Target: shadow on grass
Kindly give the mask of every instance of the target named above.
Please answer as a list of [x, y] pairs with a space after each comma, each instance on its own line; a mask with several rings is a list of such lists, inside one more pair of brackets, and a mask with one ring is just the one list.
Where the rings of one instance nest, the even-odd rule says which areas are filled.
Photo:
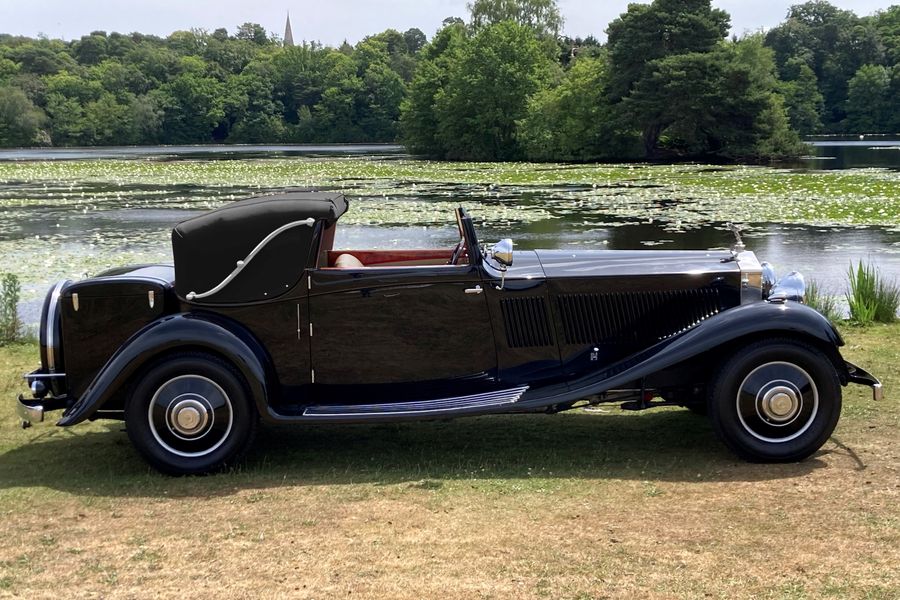
[[37, 486], [86, 495], [156, 497], [225, 495], [243, 489], [273, 488], [288, 485], [396, 484], [422, 481], [438, 487], [447, 480], [511, 480], [542, 479], [694, 481], [756, 481], [799, 477], [825, 465], [816, 456], [798, 464], [776, 465], [749, 464], [736, 459], [715, 437], [708, 421], [685, 410], [665, 410], [634, 414], [619, 414], [610, 409], [610, 414], [594, 414], [578, 411], [557, 415], [496, 416], [441, 422], [421, 422], [383, 425], [279, 426], [263, 425], [246, 461], [231, 472], [211, 477], [172, 478], [156, 474], [136, 455], [120, 422], [85, 431], [47, 427], [24, 443], [0, 456], [0, 489]]

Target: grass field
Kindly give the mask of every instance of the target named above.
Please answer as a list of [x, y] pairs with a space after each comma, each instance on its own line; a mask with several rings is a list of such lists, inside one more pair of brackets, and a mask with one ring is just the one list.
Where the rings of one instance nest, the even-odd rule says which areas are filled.
[[868, 388], [846, 387], [843, 417], [834, 436], [816, 456], [796, 465], [755, 465], [737, 461], [716, 439], [706, 419], [676, 408], [627, 415], [611, 405], [603, 413], [578, 411], [554, 416], [490, 417], [457, 421], [381, 426], [264, 427], [246, 463], [235, 472], [212, 477], [172, 479], [152, 472], [134, 453], [120, 423], [96, 423], [65, 430], [46, 423], [21, 431], [13, 414], [14, 394], [25, 389], [18, 377], [37, 360], [34, 345], [0, 348], [0, 597], [10, 597], [382, 598], [893, 598], [900, 598], [900, 411], [895, 390], [900, 386], [900, 325], [845, 329], [846, 356], [884, 379], [887, 400], [873, 404]]

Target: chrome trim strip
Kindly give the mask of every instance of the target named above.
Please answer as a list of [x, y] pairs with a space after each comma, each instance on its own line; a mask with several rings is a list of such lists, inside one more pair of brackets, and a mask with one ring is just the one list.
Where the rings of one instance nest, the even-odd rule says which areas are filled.
[[291, 222], [284, 225], [275, 230], [268, 235], [249, 253], [245, 259], [237, 261], [235, 269], [220, 283], [212, 289], [202, 293], [190, 292], [185, 296], [188, 301], [205, 298], [217, 293], [226, 287], [230, 282], [234, 280], [237, 276], [269, 242], [282, 233], [290, 229], [302, 226], [313, 226], [317, 220], [313, 218], [307, 218], [307, 219]]
[[59, 305], [59, 300], [62, 288], [67, 282], [67, 280], [57, 282], [51, 293], [51, 298], [47, 313], [47, 318], [45, 323], [46, 331], [46, 352], [49, 372], [55, 373], [56, 365], [55, 346], [57, 342], [55, 334], [55, 328], [54, 326]]
[[67, 374], [63, 373], [30, 373], [22, 376], [23, 379], [28, 380], [32, 380], [52, 378], [65, 378]]
[[110, 281], [121, 282], [134, 282], [158, 284], [162, 285], [164, 287], [171, 285], [171, 281], [156, 277], [144, 275], [134, 275], [126, 273], [127, 274], [91, 277], [91, 282], [106, 282]]
[[506, 405], [516, 403], [527, 390], [528, 386], [520, 387], [479, 394], [414, 402], [361, 405], [323, 406], [311, 406], [304, 409], [303, 417], [325, 417], [371, 416], [382, 415], [398, 416], [427, 414]]

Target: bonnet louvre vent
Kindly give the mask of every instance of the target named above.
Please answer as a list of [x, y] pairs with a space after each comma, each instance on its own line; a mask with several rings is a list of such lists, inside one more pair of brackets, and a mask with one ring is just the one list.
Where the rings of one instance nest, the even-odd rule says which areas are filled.
[[508, 346], [512, 348], [548, 346], [553, 343], [546, 306], [543, 297], [526, 297], [522, 298], [509, 298], [501, 300], [501, 305]]
[[563, 325], [566, 344], [582, 344], [664, 339], [682, 331], [691, 328], [722, 310], [722, 300], [718, 288], [707, 287], [682, 290], [636, 292], [618, 292], [562, 295], [557, 298]]

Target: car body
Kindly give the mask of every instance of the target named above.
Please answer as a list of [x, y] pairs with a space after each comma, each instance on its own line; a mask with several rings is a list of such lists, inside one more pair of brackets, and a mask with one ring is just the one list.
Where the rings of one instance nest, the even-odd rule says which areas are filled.
[[235, 463], [251, 442], [258, 418], [268, 422], [357, 423], [519, 412], [555, 412], [602, 402], [617, 402], [634, 410], [676, 404], [709, 414], [724, 442], [744, 458], [766, 461], [799, 460], [816, 451], [832, 433], [840, 412], [841, 386], [860, 382], [880, 394], [878, 380], [840, 357], [841, 336], [826, 318], [803, 304], [802, 277], [794, 273], [776, 283], [771, 269], [738, 243], [729, 251], [513, 251], [511, 239], [490, 248], [480, 246], [471, 217], [462, 207], [455, 211], [460, 242], [452, 249], [404, 250], [333, 250], [335, 229], [349, 202], [338, 193], [287, 192], [239, 201], [178, 224], [172, 234], [174, 265], [147, 265], [111, 270], [83, 281], [57, 283], [45, 298], [41, 326], [41, 368], [27, 375], [33, 398], [20, 397], [19, 412], [25, 423], [42, 420], [45, 411], [62, 410], [61, 427], [99, 418], [124, 419], [131, 440], [150, 463], [169, 474], [204, 473]]

